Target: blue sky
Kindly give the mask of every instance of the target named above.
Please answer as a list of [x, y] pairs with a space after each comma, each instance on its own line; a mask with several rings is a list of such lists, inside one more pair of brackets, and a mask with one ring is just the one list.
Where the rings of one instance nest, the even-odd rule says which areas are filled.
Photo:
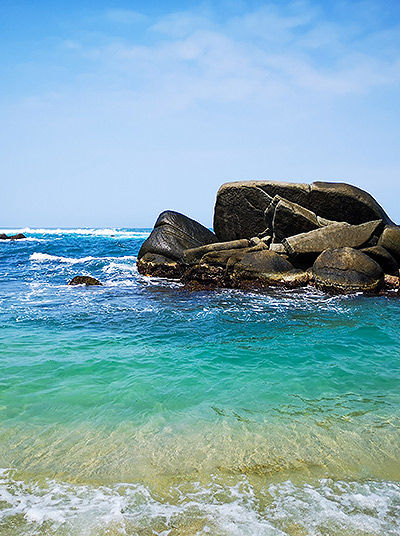
[[162, 209], [176, 209], [210, 226], [216, 190], [226, 180], [265, 178], [285, 180], [344, 180], [371, 191], [394, 219], [400, 221], [400, 2], [380, 1], [227, 1], [215, 2], [41, 1], [2, 0], [0, 7], [0, 128], [1, 226], [151, 226]]

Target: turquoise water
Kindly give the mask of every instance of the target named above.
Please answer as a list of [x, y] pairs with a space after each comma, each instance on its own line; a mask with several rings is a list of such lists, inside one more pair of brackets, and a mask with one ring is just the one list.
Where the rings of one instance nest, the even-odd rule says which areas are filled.
[[[0, 489], [0, 535], [153, 535], [400, 535], [400, 303], [397, 298], [333, 297], [309, 290], [250, 293], [226, 290], [195, 293], [184, 292], [179, 283], [139, 276], [134, 262], [148, 229], [59, 230], [25, 230], [28, 240], [0, 243]], [[93, 275], [105, 284], [101, 287], [70, 287], [65, 284], [78, 274]]]

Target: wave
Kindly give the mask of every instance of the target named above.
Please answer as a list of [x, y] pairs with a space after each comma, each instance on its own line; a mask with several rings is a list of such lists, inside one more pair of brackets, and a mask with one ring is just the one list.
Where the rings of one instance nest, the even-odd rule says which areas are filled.
[[[39, 252], [35, 252], [30, 255], [30, 261], [41, 262], [53, 262], [55, 261], [64, 263], [75, 264], [88, 262], [93, 261], [102, 261], [129, 260], [136, 261], [136, 256], [107, 257], [98, 257], [90, 256], [78, 258], [60, 256], [54, 255]], [[112, 262], [110, 266], [115, 263]]]
[[74, 485], [47, 479], [43, 484], [13, 479], [11, 471], [3, 470], [0, 474], [0, 520], [3, 528], [20, 526], [26, 534], [39, 534], [40, 529], [62, 530], [66, 534], [84, 533], [97, 534], [135, 534], [144, 531], [153, 534], [214, 534], [231, 536], [249, 534], [258, 534], [268, 536], [280, 536], [298, 534], [330, 535], [367, 534], [394, 536], [400, 531], [400, 484], [391, 482], [336, 482], [329, 479], [320, 480], [314, 484], [295, 485], [290, 481], [264, 487], [260, 492], [254, 489], [247, 479], [241, 479], [233, 485], [213, 480], [207, 487], [196, 482], [188, 489], [178, 485], [161, 496], [142, 484], [122, 483], [111, 486]]
[[28, 234], [53, 235], [78, 235], [117, 238], [147, 238], [151, 234], [149, 230], [142, 229], [132, 230], [127, 230], [115, 228], [83, 228], [65, 229], [59, 228], [55, 229], [43, 228], [36, 228], [24, 227], [26, 228], [12, 229], [0, 229], [0, 233], [11, 234], [15, 234], [19, 233]]

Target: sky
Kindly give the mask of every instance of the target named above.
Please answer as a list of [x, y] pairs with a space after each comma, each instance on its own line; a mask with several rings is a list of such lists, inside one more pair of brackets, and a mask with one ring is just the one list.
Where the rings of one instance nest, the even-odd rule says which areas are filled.
[[229, 180], [268, 179], [308, 182], [320, 180], [349, 182], [371, 192], [395, 221], [400, 221], [400, 2], [379, 0], [353, 1], [329, 0], [259, 1], [223, 0], [216, 2], [69, 0], [0, 0], [0, 227], [151, 227], [162, 209], [177, 210], [211, 227], [216, 192], [221, 184]]

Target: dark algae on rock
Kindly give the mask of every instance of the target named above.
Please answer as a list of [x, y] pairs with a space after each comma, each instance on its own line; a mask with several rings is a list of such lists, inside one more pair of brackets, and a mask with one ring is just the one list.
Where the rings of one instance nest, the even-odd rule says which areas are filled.
[[144, 275], [179, 279], [191, 290], [220, 287], [233, 288], [265, 288], [272, 285], [290, 288], [309, 285], [328, 292], [350, 293], [355, 292], [378, 293], [390, 290], [395, 293], [399, 287], [400, 228], [392, 222], [384, 210], [370, 194], [354, 186], [345, 183], [317, 182], [310, 184], [260, 180], [233, 182], [222, 185], [217, 194], [214, 215], [214, 233], [195, 221], [177, 212], [167, 211], [160, 215], [151, 234], [140, 250], [137, 263], [139, 272]]

